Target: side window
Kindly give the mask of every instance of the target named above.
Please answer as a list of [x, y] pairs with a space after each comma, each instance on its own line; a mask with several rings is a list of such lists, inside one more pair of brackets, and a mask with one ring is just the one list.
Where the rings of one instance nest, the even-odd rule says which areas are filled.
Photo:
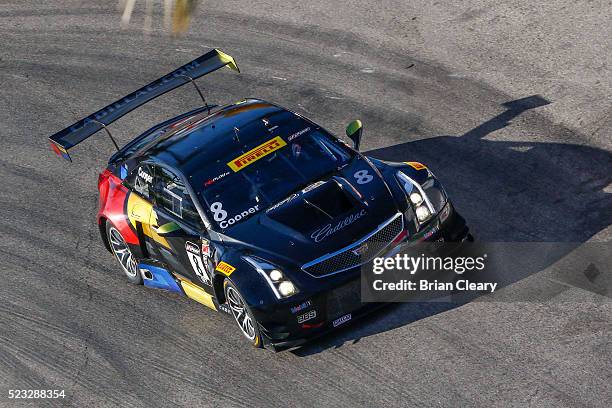
[[145, 198], [151, 200], [153, 196], [153, 169], [148, 165], [142, 165], [135, 168], [130, 175], [126, 178], [125, 183], [132, 189], [140, 195]]
[[201, 226], [202, 222], [195, 206], [184, 184], [180, 178], [165, 168], [160, 167], [156, 167], [155, 174], [155, 200], [157, 205], [172, 214], [182, 219], [193, 226]]

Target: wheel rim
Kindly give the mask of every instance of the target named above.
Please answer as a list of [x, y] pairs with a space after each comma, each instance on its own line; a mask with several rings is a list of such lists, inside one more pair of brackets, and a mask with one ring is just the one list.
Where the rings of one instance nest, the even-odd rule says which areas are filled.
[[109, 240], [114, 254], [121, 265], [124, 271], [128, 277], [132, 278], [136, 277], [138, 270], [137, 264], [128, 246], [123, 239], [121, 235], [115, 228], [111, 227], [110, 232]]
[[255, 339], [255, 331], [252, 319], [247, 312], [246, 307], [239, 293], [233, 288], [229, 286], [226, 291], [226, 295], [228, 303], [234, 317], [245, 337], [252, 341]]

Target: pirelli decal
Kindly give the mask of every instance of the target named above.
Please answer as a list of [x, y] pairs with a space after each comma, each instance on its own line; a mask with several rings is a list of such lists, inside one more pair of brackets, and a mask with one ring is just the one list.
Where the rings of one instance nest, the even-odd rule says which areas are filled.
[[412, 167], [416, 170], [422, 170], [427, 168], [426, 166], [421, 163], [417, 162], [406, 162], [404, 163]]
[[239, 171], [263, 157], [287, 145], [286, 142], [279, 136], [278, 136], [260, 145], [238, 157], [227, 163], [228, 166], [235, 172]]
[[234, 272], [236, 268], [229, 264], [225, 262], [221, 261], [216, 267], [215, 269], [220, 272], [226, 275], [226, 276], [230, 276], [232, 272]]

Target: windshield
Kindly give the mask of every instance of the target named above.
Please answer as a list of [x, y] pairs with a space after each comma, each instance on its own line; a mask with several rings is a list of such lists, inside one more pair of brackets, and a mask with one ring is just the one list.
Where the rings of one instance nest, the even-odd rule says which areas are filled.
[[194, 186], [210, 218], [223, 230], [238, 224], [258, 212], [285, 198], [290, 194], [305, 187], [347, 163], [355, 155], [352, 151], [322, 130], [306, 127], [286, 137], [277, 136], [263, 139], [263, 143], [244, 153], [234, 153], [207, 165], [199, 173]]

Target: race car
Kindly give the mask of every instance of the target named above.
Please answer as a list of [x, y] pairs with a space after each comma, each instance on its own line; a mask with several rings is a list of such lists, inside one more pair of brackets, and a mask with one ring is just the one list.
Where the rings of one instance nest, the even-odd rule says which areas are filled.
[[[440, 182], [424, 164], [412, 161], [400, 163], [384, 162], [358, 152], [363, 130], [360, 121], [351, 122], [346, 130], [352, 146], [302, 115], [260, 99], [247, 99], [218, 108], [209, 106], [194, 80], [225, 66], [239, 72], [235, 59], [215, 49], [48, 138], [55, 153], [71, 162], [70, 149], [103, 129], [118, 149], [98, 178], [99, 208], [97, 219], [102, 242], [118, 261], [129, 282], [182, 294], [211, 308], [231, 314], [243, 336], [254, 346], [280, 350], [302, 345], [311, 338], [355, 320], [373, 308], [360, 300], [360, 269], [376, 256], [383, 256], [402, 245], [423, 241], [460, 242], [471, 239], [465, 220], [456, 212]], [[193, 84], [206, 105], [156, 125], [119, 149], [107, 125], [156, 97], [189, 82]]]

